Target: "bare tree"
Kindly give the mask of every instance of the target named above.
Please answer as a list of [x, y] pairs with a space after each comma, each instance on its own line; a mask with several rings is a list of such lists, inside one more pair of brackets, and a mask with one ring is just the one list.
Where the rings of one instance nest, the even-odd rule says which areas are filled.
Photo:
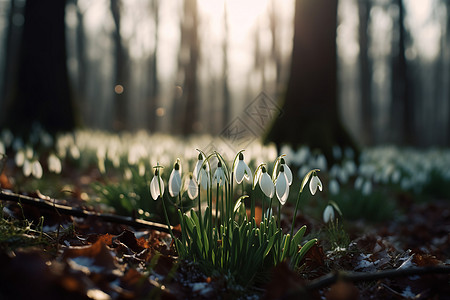
[[342, 124], [338, 114], [337, 93], [336, 27], [337, 19], [337, 0], [296, 0], [294, 42], [292, 56], [290, 77], [284, 98], [283, 115], [276, 120], [266, 137], [266, 141], [273, 141], [279, 146], [283, 144], [290, 144], [295, 146], [307, 144], [312, 148], [321, 149], [329, 161], [333, 161], [332, 150], [333, 145], [357, 148], [352, 139]]
[[115, 32], [114, 30], [113, 35], [115, 54], [115, 95], [115, 118], [113, 126], [114, 129], [119, 130], [126, 128], [127, 104], [127, 94], [129, 73], [128, 70], [129, 59], [128, 54], [124, 46], [121, 34], [121, 0], [111, 0], [110, 6], [115, 26]]
[[361, 112], [360, 116], [361, 120], [363, 141], [365, 145], [371, 145], [373, 142], [373, 117], [372, 119], [373, 110], [371, 90], [372, 75], [372, 65], [369, 56], [368, 49], [369, 41], [368, 28], [370, 16], [371, 4], [371, 0], [358, 0], [359, 22], [359, 31], [360, 61], [360, 81], [361, 103]]
[[181, 96], [176, 98], [174, 102], [174, 124], [175, 133], [188, 134], [194, 133], [199, 125], [198, 120], [199, 111], [197, 106], [198, 104], [198, 92], [197, 73], [199, 57], [199, 43], [197, 29], [198, 31], [198, 12], [196, 0], [184, 0], [183, 14], [183, 18], [180, 25], [181, 35], [180, 47], [178, 65], [178, 79], [182, 85], [183, 92]]
[[69, 88], [68, 73], [66, 63], [67, 57], [65, 39], [65, 11], [66, 1], [56, 0], [28, 0], [25, 5], [24, 14], [24, 24], [20, 47], [17, 77], [13, 79], [11, 96], [6, 108], [7, 112], [3, 126], [11, 128], [17, 134], [27, 136], [34, 124], [39, 123], [47, 130], [52, 133], [71, 130], [75, 127], [75, 120], [71, 94]]
[[414, 129], [414, 99], [411, 94], [410, 75], [408, 72], [408, 67], [405, 55], [406, 31], [404, 26], [405, 10], [403, 0], [395, 0], [399, 11], [397, 23], [398, 39], [394, 39], [394, 43], [392, 78], [392, 88], [391, 121], [391, 128], [393, 135], [390, 141], [396, 141], [402, 144], [415, 144]]

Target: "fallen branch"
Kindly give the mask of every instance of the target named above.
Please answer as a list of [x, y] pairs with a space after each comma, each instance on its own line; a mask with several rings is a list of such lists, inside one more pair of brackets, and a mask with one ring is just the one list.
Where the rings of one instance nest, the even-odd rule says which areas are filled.
[[169, 226], [158, 223], [117, 215], [100, 213], [81, 209], [55, 203], [57, 201], [48, 197], [42, 198], [37, 198], [4, 191], [0, 191], [0, 200], [7, 201], [11, 201], [31, 205], [36, 207], [54, 210], [60, 214], [84, 218], [93, 217], [103, 221], [131, 226], [137, 228], [146, 228], [165, 232], [169, 232]]
[[289, 300], [291, 296], [304, 295], [315, 290], [321, 289], [331, 285], [339, 281], [358, 282], [371, 281], [383, 279], [387, 279], [428, 274], [450, 274], [450, 266], [444, 265], [435, 265], [437, 266], [414, 267], [397, 269], [385, 270], [374, 272], [364, 272], [338, 271], [333, 272], [314, 280], [290, 293], [287, 297]]

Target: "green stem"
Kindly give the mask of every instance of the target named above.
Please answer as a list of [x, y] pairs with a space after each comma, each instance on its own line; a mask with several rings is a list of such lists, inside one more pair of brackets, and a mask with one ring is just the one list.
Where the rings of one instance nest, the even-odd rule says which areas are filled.
[[171, 236], [172, 240], [175, 240], [175, 238], [172, 230], [171, 227], [167, 212], [165, 204], [164, 198], [160, 196], [158, 196], [162, 201], [164, 214], [169, 231], [169, 232]]
[[299, 205], [300, 201], [300, 197], [302, 192], [300, 191], [298, 194], [298, 195], [294, 212], [293, 217], [291, 228], [291, 230], [288, 245], [287, 253], [289, 254], [290, 246], [293, 235], [295, 225], [295, 221]]
[[265, 217], [264, 207], [265, 197], [266, 197], [264, 193], [262, 191], [261, 189], [261, 191], [262, 207], [261, 218], [261, 222], [264, 222], [264, 215]]
[[277, 263], [281, 262], [280, 261], [281, 256], [282, 242], [282, 237], [283, 235], [281, 225], [281, 202], [278, 202], [278, 220], [280, 233], [278, 245], [279, 246], [278, 253]]

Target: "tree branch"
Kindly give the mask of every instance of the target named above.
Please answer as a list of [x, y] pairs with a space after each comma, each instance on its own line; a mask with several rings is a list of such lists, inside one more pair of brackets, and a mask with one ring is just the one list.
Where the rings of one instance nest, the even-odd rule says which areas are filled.
[[61, 214], [84, 218], [90, 217], [94, 217], [100, 220], [107, 222], [128, 225], [137, 228], [146, 228], [165, 232], [169, 232], [169, 227], [163, 224], [147, 221], [140, 219], [135, 219], [128, 217], [110, 214], [105, 214], [81, 209], [55, 203], [57, 199], [53, 199], [46, 197], [45, 199], [32, 197], [4, 191], [0, 191], [0, 200], [7, 201], [11, 201], [31, 205], [36, 207], [54, 210], [58, 213]]
[[414, 267], [398, 269], [385, 270], [374, 272], [367, 272], [335, 271], [316, 279], [288, 294], [285, 298], [290, 299], [290, 297], [298, 295], [304, 295], [309, 292], [329, 286], [341, 280], [346, 281], [355, 282], [372, 281], [381, 279], [385, 279], [418, 275], [431, 274], [450, 274], [450, 266], [444, 265], [435, 265], [437, 266]]

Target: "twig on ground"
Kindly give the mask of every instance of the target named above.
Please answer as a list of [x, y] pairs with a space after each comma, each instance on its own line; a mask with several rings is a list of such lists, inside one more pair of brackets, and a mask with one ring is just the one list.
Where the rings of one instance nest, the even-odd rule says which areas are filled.
[[398, 269], [385, 270], [374, 272], [364, 272], [338, 271], [332, 272], [308, 283], [291, 292], [286, 298], [297, 295], [304, 295], [308, 293], [331, 285], [341, 280], [351, 282], [355, 282], [372, 281], [382, 279], [386, 279], [428, 274], [450, 274], [450, 266], [444, 265], [435, 265], [437, 266], [414, 267]]
[[147, 221], [140, 219], [134, 219], [130, 217], [121, 216], [117, 215], [100, 213], [72, 207], [60, 204], [56, 204], [56, 200], [46, 197], [45, 199], [32, 197], [4, 191], [0, 191], [0, 200], [17, 202], [51, 210], [55, 210], [59, 214], [69, 215], [82, 218], [93, 217], [103, 221], [131, 226], [137, 228], [146, 228], [165, 232], [169, 232], [169, 228], [166, 225], [154, 222]]

